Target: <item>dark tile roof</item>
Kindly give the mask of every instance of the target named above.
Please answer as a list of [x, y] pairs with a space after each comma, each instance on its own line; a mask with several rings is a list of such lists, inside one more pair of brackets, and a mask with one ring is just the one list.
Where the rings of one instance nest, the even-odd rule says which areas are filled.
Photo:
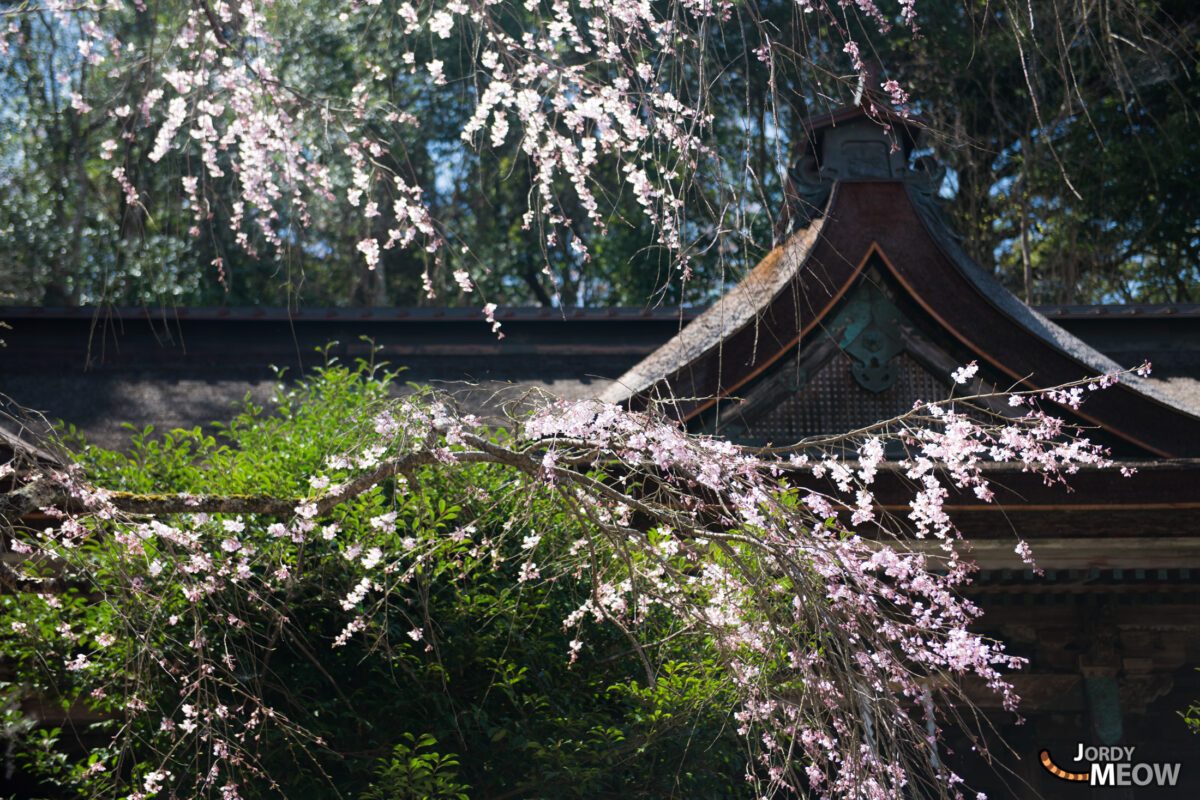
[[435, 385], [453, 392], [470, 411], [496, 411], [502, 397], [510, 401], [532, 391], [572, 398], [598, 396], [611, 380], [654, 349], [695, 315], [687, 310], [608, 309], [561, 313], [551, 309], [513, 309], [500, 312], [505, 338], [498, 341], [476, 309], [317, 310], [290, 314], [281, 309], [178, 309], [165, 314], [136, 309], [46, 309], [0, 308], [0, 318], [12, 326], [0, 355], [0, 391], [24, 407], [76, 426], [90, 441], [116, 448], [128, 440], [127, 422], [140, 429], [150, 424], [160, 431], [204, 425], [233, 416], [233, 404], [247, 397], [259, 404], [269, 402], [276, 379], [271, 366], [284, 367], [291, 376], [319, 365], [329, 356], [345, 363], [370, 356], [405, 370], [399, 381]]

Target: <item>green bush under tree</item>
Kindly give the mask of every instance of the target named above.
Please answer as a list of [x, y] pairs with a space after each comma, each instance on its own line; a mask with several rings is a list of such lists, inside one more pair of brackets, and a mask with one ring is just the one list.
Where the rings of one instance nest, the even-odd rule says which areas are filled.
[[[197, 602], [171, 591], [167, 554], [148, 548], [143, 563], [130, 563], [126, 549], [98, 537], [81, 545], [88, 570], [47, 564], [44, 588], [0, 597], [10, 634], [0, 639], [0, 657], [7, 676], [0, 690], [69, 712], [69, 722], [51, 730], [9, 703], [5, 728], [21, 771], [38, 776], [45, 797], [109, 797], [129, 777], [169, 773], [161, 785], [182, 793], [214, 764], [195, 752], [171, 752], [163, 724], [188, 724], [186, 687], [231, 710], [226, 734], [243, 745], [246, 771], [271, 777], [262, 787], [240, 786], [242, 797], [371, 798], [735, 797], [746, 793], [746, 744], [731, 724], [732, 699], [695, 637], [672, 638], [673, 620], [652, 618], [641, 636], [665, 643], [640, 649], [645, 663], [616, 628], [595, 626], [575, 658], [562, 620], [587, 597], [587, 581], [562, 576], [520, 582], [516, 575], [524, 561], [570, 563], [579, 524], [551, 500], [533, 497], [494, 465], [460, 470], [422, 469], [339, 506], [331, 518], [339, 531], [301, 544], [276, 536], [272, 516], [244, 515], [241, 546], [274, 553], [290, 570], [271, 596], [243, 595], [237, 583]], [[215, 436], [193, 431], [137, 432], [127, 453], [83, 446], [80, 466], [112, 490], [297, 496], [329, 456], [365, 433], [373, 414], [395, 388], [394, 375], [364, 364], [355, 369], [332, 365], [280, 391], [270, 412], [249, 404]], [[343, 541], [371, 542], [385, 551], [420, 554], [373, 600], [348, 609], [341, 603], [361, 576]], [[202, 681], [186, 674], [198, 646], [230, 667], [224, 678]], [[232, 719], [253, 694], [281, 723], [258, 728]], [[353, 612], [364, 615], [366, 629], [331, 647]], [[127, 711], [130, 696], [146, 705], [139, 714]], [[214, 540], [208, 550], [219, 559], [222, 543]], [[110, 743], [123, 726], [120, 751]]]

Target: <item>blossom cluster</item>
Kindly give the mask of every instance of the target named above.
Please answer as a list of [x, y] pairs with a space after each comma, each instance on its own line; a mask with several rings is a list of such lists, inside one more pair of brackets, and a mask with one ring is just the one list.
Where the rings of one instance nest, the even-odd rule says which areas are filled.
[[[471, 148], [496, 150], [528, 161], [533, 178], [522, 226], [543, 232], [548, 249], [561, 242], [575, 261], [589, 260], [588, 235], [605, 235], [614, 194], [631, 196], [654, 226], [657, 243], [672, 255], [680, 279], [687, 279], [691, 236], [684, 205], [701, 162], [712, 158], [713, 117], [706, 88], [686, 76], [704, 76], [713, 50], [709, 40], [725, 25], [743, 25], [732, 0], [680, 0], [667, 8], [635, 0], [550, 0], [520, 4], [478, 0], [373, 0], [350, 3], [329, 24], [367, 46], [383, 36], [413, 83], [422, 83], [431, 97], [452, 87], [474, 106], [459, 138]], [[362, 53], [349, 97], [327, 96], [291, 81], [288, 49], [281, 40], [288, 8], [267, 0], [210, 0], [182, 5], [177, 23], [145, 52], [119, 38], [112, 20], [149, 17], [161, 11], [139, 2], [47, 0], [38, 5], [51, 13], [90, 69], [114, 77], [136, 73], [147, 80], [136, 101], [89, 96], [81, 84], [69, 102], [84, 117], [107, 117], [121, 132], [99, 144], [102, 159], [127, 162], [140, 141], [151, 163], [174, 157], [182, 165], [181, 198], [193, 217], [190, 233], [197, 237], [216, 222], [216, 201], [236, 187], [224, 220], [240, 248], [259, 257], [279, 256], [312, 222], [310, 207], [317, 199], [340, 202], [362, 214], [356, 249], [368, 268], [376, 269], [391, 248], [423, 247], [435, 269], [449, 262], [447, 243], [454, 237], [425, 201], [427, 187], [394, 165], [405, 162], [404, 132], [421, 124], [410, 109], [395, 99], [397, 78], [369, 52]], [[844, 43], [855, 71], [868, 75], [841, 8], [797, 0], [798, 12], [821, 14]], [[757, 56], [769, 62], [796, 45], [768, 24], [756, 24]], [[114, 163], [109, 172], [132, 207], [152, 203], [127, 163]], [[892, 23], [872, 0], [857, 0], [853, 8], [869, 24], [886, 31]], [[464, 42], [472, 57], [452, 71], [439, 55], [452, 38]], [[465, 294], [475, 290], [479, 276], [461, 267], [452, 270], [455, 284]], [[908, 96], [895, 80], [876, 86], [902, 107]], [[916, 30], [914, 2], [903, 0], [900, 13], [905, 28]], [[14, 21], [0, 31], [0, 51], [21, 31]], [[429, 297], [436, 291], [428, 265], [421, 278]], [[561, 201], [566, 192], [575, 196], [570, 209]]]

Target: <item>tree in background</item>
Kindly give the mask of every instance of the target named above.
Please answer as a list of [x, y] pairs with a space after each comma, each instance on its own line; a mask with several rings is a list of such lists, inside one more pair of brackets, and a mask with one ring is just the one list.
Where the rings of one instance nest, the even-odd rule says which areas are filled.
[[497, 3], [321, 2], [136, 4], [57, 1], [6, 8], [2, 61], [6, 103], [0, 159], [0, 257], [11, 302], [83, 302], [281, 304], [581, 304], [706, 303], [757, 261], [769, 244], [783, 170], [807, 116], [847, 102], [872, 58], [887, 66], [866, 90], [879, 104], [905, 100], [929, 122], [933, 147], [951, 168], [950, 207], [972, 253], [1032, 301], [1189, 300], [1195, 287], [1196, 15], [1190, 3], [1037, 4], [938, 2], [877, 7], [872, 3]]
[[1200, 69], [1195, 43], [1200, 26], [1195, 5], [1187, 2], [1021, 3], [1003, 1], [922, 3], [922, 36], [870, 38], [880, 59], [903, 78], [932, 133], [931, 145], [952, 173], [953, 202], [947, 206], [969, 252], [982, 265], [992, 265], [1013, 291], [1031, 303], [1142, 302], [1195, 302], [1200, 300], [1197, 258], [1200, 241], [1200, 199], [1197, 195]]

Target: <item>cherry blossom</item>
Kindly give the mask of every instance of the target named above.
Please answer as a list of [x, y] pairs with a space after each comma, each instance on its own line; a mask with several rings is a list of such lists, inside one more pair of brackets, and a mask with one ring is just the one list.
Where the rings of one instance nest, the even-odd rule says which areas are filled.
[[[683, 207], [701, 163], [712, 158], [713, 119], [706, 92], [690, 85], [684, 75], [706, 73], [709, 37], [726, 25], [742, 25], [731, 0], [680, 0], [667, 8], [633, 0], [561, 0], [524, 4], [518, 15], [494, 0], [439, 0], [431, 4], [381, 1], [347, 4], [335, 23], [343, 31], [371, 30], [390, 16], [389, 41], [417, 79], [434, 92], [454, 81], [456, 90], [469, 83], [474, 109], [459, 136], [467, 147], [517, 153], [532, 164], [534, 178], [522, 225], [546, 231], [546, 241], [567, 243], [573, 258], [590, 259], [588, 236], [605, 236], [612, 190], [632, 196], [653, 224], [656, 244], [672, 255], [677, 280], [689, 275], [688, 252], [695, 244]], [[207, 191], [216, 179], [233, 180], [238, 192], [226, 222], [241, 248], [259, 258], [279, 257], [310, 222], [312, 200], [341, 198], [361, 213], [363, 234], [356, 247], [368, 269], [377, 269], [388, 249], [415, 247], [432, 254], [436, 265], [448, 264], [447, 232], [423, 199], [424, 188], [389, 167], [382, 156], [401, 144], [381, 133], [372, 120], [384, 119], [400, 128], [420, 125], [410, 110], [391, 100], [386, 73], [363, 52], [359, 79], [348, 98], [323, 96], [291, 85], [279, 31], [288, 7], [264, 0], [180, 4], [178, 23], [156, 40], [153, 59], [125, 47], [114, 35], [113, 14], [132, 21], [161, 12], [142, 3], [45, 0], [34, 8], [46, 9], [77, 44], [82, 59], [113, 76], [128, 72], [145, 81], [137, 109], [124, 102], [99, 105], [75, 91], [68, 100], [83, 118], [102, 114], [123, 123], [122, 137], [153, 143], [145, 156], [155, 163], [175, 154], [184, 167], [184, 197], [197, 218], [191, 233], [200, 235], [209, 219]], [[851, 9], [867, 24], [887, 32], [890, 18], [870, 0], [831, 5], [798, 0], [799, 10], [822, 15], [857, 73], [866, 74], [858, 43], [849, 37], [845, 12]], [[755, 57], [770, 64], [796, 45], [785, 31], [760, 23]], [[428, 52], [427, 43], [455, 39], [474, 54], [465, 74], [432, 53], [420, 64], [415, 52]], [[133, 206], [145, 201], [119, 164], [110, 174]], [[462, 292], [477, 290], [478, 278], [460, 266], [452, 274]], [[894, 79], [881, 84], [894, 104], [904, 108], [908, 95]], [[565, 186], [575, 195], [583, 218], [571, 218], [559, 199]], [[906, 30], [915, 31], [914, 1], [902, 0], [899, 15]], [[0, 47], [20, 30], [12, 22], [0, 32]], [[116, 139], [100, 144], [101, 157], [115, 157]], [[428, 271], [421, 276], [428, 295], [434, 296], [434, 283]]]

